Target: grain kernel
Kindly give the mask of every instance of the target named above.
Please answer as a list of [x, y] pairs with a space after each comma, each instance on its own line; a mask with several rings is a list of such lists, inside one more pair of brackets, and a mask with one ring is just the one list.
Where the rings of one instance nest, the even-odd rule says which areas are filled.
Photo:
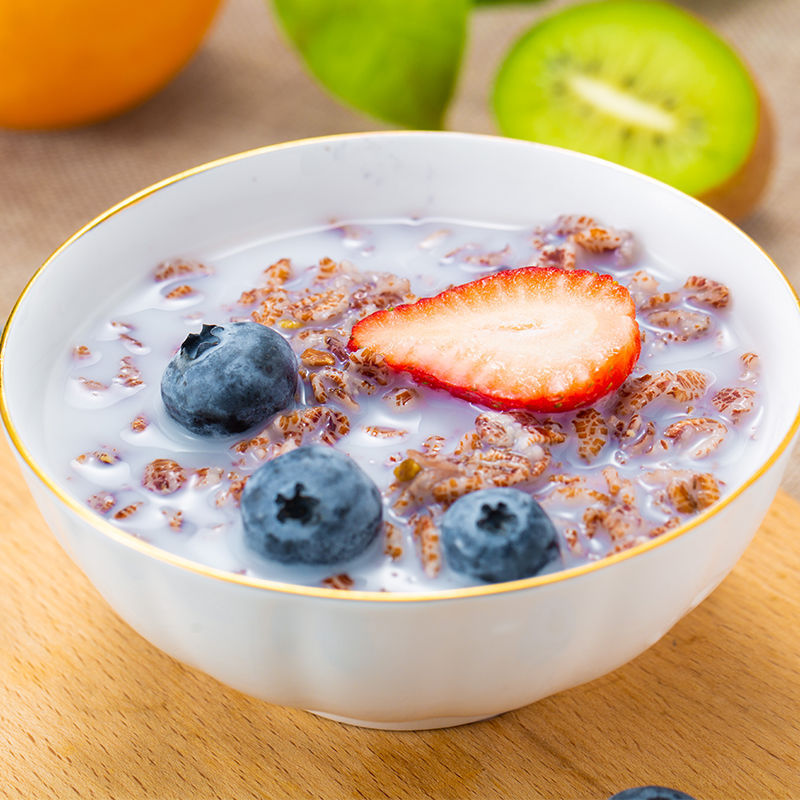
[[312, 348], [308, 348], [302, 353], [300, 358], [302, 363], [307, 366], [317, 367], [318, 366], [330, 366], [336, 363], [335, 357], [330, 353]]
[[395, 467], [393, 472], [398, 481], [406, 482], [412, 480], [421, 470], [420, 464], [411, 458], [407, 458]]

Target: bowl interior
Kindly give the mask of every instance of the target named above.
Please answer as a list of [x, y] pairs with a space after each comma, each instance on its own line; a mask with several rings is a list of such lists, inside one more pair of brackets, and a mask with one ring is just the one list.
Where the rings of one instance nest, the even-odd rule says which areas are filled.
[[730, 286], [740, 326], [753, 338], [762, 361], [762, 385], [766, 411], [742, 472], [743, 482], [756, 473], [787, 439], [797, 418], [800, 393], [800, 360], [795, 356], [800, 330], [797, 300], [789, 284], [759, 247], [719, 214], [663, 184], [609, 163], [564, 150], [506, 139], [447, 133], [385, 133], [335, 137], [272, 147], [222, 160], [166, 181], [121, 204], [83, 230], [56, 252], [27, 288], [8, 325], [2, 350], [2, 386], [5, 421], [18, 448], [40, 474], [66, 489], [50, 457], [42, 422], [53, 360], [89, 316], [137, 282], [160, 261], [177, 256], [212, 260], [268, 238], [323, 225], [333, 220], [434, 217], [481, 223], [523, 225], [546, 223], [565, 213], [587, 214], [616, 227], [632, 230], [654, 258], [679, 274], [708, 276]]

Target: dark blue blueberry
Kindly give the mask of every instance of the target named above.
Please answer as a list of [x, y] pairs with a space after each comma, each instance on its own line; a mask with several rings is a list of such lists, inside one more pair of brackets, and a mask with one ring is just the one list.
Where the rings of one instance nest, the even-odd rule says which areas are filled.
[[555, 529], [549, 518], [534, 499], [525, 492], [510, 488], [491, 488], [474, 492], [461, 497], [444, 513], [441, 524], [442, 538], [447, 563], [454, 571], [490, 582], [508, 581], [533, 576], [559, 555]]
[[206, 436], [223, 436], [238, 433], [264, 421], [293, 402], [298, 376], [297, 360], [290, 346], [279, 334], [269, 328], [254, 322], [241, 322], [222, 325], [203, 325], [200, 334], [189, 334], [178, 352], [168, 364], [161, 381], [161, 396], [169, 415], [189, 431]]
[[295, 449], [264, 464], [248, 480], [241, 498], [241, 511], [247, 545], [259, 554], [284, 563], [333, 564], [351, 559], [362, 553], [377, 536], [382, 523], [382, 505], [380, 493], [373, 481], [345, 454], [326, 446], [306, 446]]
[[653, 786], [643, 786], [625, 790], [614, 795], [608, 800], [695, 800], [694, 798], [682, 792], [676, 790], [663, 787]]

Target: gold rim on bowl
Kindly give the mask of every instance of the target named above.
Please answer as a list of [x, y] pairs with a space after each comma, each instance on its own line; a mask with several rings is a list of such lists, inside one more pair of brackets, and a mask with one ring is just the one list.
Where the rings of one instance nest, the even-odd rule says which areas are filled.
[[[299, 585], [241, 575], [207, 566], [164, 550], [117, 527], [95, 514], [64, 491], [37, 463], [22, 441], [13, 424], [8, 407], [3, 376], [7, 339], [16, 313], [34, 284], [49, 264], [72, 243], [111, 217], [143, 200], [161, 189], [208, 170], [267, 152], [309, 144], [377, 136], [435, 136], [498, 140], [496, 136], [450, 132], [380, 131], [340, 134], [300, 139], [261, 147], [234, 154], [199, 165], [152, 184], [115, 205], [88, 223], [71, 236], [48, 257], [29, 280], [12, 309], [0, 339], [0, 413], [8, 435], [19, 454], [35, 475], [64, 505], [94, 528], [118, 542], [154, 559], [212, 578], [253, 588], [265, 589], [282, 593], [344, 601], [425, 602], [471, 598], [517, 591], [555, 583], [588, 574], [655, 549], [675, 539], [714, 516], [731, 503], [770, 469], [792, 441], [800, 425], [800, 400], [792, 425], [767, 460], [739, 486], [712, 506], [673, 529], [651, 540], [593, 562], [547, 574], [514, 581], [431, 592], [390, 592], [345, 590]], [[762, 248], [742, 230], [738, 229], [764, 256], [782, 278], [793, 297], [800, 313], [800, 298], [782, 271]], [[665, 187], [712, 211], [730, 225], [734, 224], [710, 207], [672, 187]], [[562, 149], [536, 143], [527, 144], [552, 151]], [[572, 155], [592, 161], [601, 160], [578, 152]], [[639, 178], [665, 185], [640, 173], [635, 173]], [[622, 166], [613, 164], [618, 169], [633, 172]]]

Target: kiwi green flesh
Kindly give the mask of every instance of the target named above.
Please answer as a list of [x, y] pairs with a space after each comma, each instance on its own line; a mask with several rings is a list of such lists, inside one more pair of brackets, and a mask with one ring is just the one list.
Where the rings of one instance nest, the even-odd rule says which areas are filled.
[[743, 165], [752, 150], [758, 126], [758, 92], [748, 72], [735, 52], [699, 20], [672, 5], [646, 0], [605, 0], [570, 7], [539, 22], [516, 43], [499, 71], [494, 88], [494, 110], [501, 130], [505, 135], [565, 147], [615, 161], [669, 183], [691, 194], [701, 194], [724, 182]]

